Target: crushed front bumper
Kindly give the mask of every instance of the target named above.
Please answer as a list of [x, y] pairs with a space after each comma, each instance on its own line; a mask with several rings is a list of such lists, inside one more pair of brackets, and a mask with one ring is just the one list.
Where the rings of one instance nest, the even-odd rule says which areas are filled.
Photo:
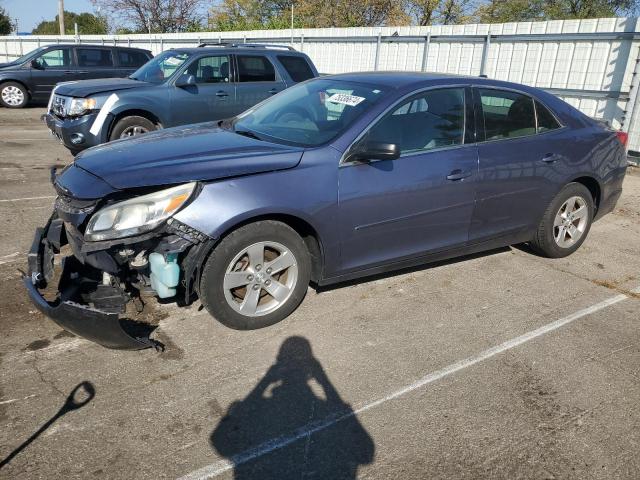
[[59, 282], [57, 298], [53, 302], [47, 301], [40, 291], [53, 277], [53, 264], [54, 254], [52, 246], [46, 237], [51, 224], [51, 220], [45, 229], [38, 229], [28, 256], [29, 264], [29, 275], [24, 278], [24, 283], [31, 300], [38, 309], [64, 329], [76, 335], [113, 349], [137, 350], [151, 347], [158, 348], [158, 343], [148, 338], [155, 327], [125, 318], [121, 318], [121, 314], [106, 312], [72, 300], [79, 286], [74, 281], [75, 272], [82, 266], [75, 257], [64, 257], [62, 265], [62, 271]]

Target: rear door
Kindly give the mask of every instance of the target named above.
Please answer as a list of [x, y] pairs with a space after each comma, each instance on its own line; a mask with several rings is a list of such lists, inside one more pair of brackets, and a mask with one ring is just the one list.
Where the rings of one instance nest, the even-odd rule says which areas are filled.
[[[479, 171], [477, 201], [470, 233], [470, 241], [505, 235], [523, 233], [535, 227], [555, 191], [559, 176], [558, 168], [567, 161], [561, 154], [566, 138], [556, 134], [561, 126], [548, 109], [528, 95], [518, 91], [484, 87], [474, 89], [479, 122]], [[536, 123], [536, 102], [539, 110], [540, 121]]]
[[72, 47], [61, 47], [48, 50], [43, 53], [34, 59], [37, 64], [37, 68], [31, 67], [31, 80], [34, 93], [34, 97], [48, 97], [56, 84], [60, 82], [76, 80], [80, 78], [77, 68], [74, 63]]
[[219, 120], [236, 115], [236, 96], [235, 85], [231, 82], [230, 69], [230, 55], [220, 54], [200, 57], [192, 61], [183, 71], [182, 76], [193, 75], [196, 80], [196, 85], [183, 87], [170, 86], [171, 102], [171, 112], [173, 125], [178, 125]]
[[280, 76], [268, 56], [259, 54], [240, 54], [235, 56], [236, 72], [236, 104], [234, 108], [234, 115], [242, 112], [286, 88], [286, 84]]
[[113, 49], [109, 47], [79, 46], [76, 49], [76, 58], [80, 76], [84, 79], [108, 78], [118, 76], [113, 56]]

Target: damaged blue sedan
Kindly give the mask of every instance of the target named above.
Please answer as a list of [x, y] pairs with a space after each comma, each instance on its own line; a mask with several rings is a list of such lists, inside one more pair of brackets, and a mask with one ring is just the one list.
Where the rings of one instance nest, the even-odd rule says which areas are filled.
[[512, 244], [529, 243], [538, 254], [557, 258], [572, 254], [585, 240], [593, 221], [611, 211], [619, 198], [626, 169], [625, 134], [611, 130], [548, 93], [525, 86], [481, 78], [411, 73], [361, 73], [322, 77], [292, 87], [232, 119], [169, 129], [96, 147], [83, 152], [53, 180], [58, 195], [49, 224], [37, 231], [29, 256], [29, 273], [24, 282], [35, 305], [63, 328], [111, 348], [136, 349], [155, 345], [149, 334], [153, 328], [135, 320], [149, 294], [184, 306], [198, 299], [217, 320], [234, 329], [259, 329], [283, 320], [300, 305], [310, 284], [317, 287]]

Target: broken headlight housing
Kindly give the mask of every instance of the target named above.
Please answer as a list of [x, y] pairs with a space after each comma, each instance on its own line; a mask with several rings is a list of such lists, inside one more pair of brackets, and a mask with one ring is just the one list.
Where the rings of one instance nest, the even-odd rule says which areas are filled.
[[166, 189], [113, 204], [103, 208], [94, 214], [89, 221], [85, 234], [85, 241], [101, 241], [121, 238], [150, 231], [175, 214], [186, 204], [196, 187], [196, 183], [194, 182]]

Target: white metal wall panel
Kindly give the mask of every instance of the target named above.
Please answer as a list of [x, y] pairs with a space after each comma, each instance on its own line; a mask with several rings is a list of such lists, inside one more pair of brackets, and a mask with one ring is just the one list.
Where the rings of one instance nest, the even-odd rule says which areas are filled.
[[[630, 148], [640, 151], [640, 108], [633, 108], [627, 98], [640, 100], [633, 92], [638, 86], [636, 64], [640, 54], [640, 39], [613, 40], [594, 38], [564, 40], [559, 34], [590, 34], [620, 32], [638, 32], [638, 18], [630, 17], [519, 23], [420, 26], [308, 29], [186, 33], [155, 35], [83, 36], [79, 39], [69, 36], [0, 37], [0, 61], [13, 59], [42, 45], [75, 42], [114, 45], [129, 45], [147, 49], [157, 54], [166, 49], [191, 46], [203, 41], [245, 40], [289, 44], [309, 55], [321, 73], [336, 73], [373, 70], [376, 65], [376, 51], [379, 70], [421, 70], [477, 76], [481, 74], [485, 45], [479, 35], [498, 35], [490, 40], [483, 72], [489, 77], [551, 89], [566, 101], [590, 116], [608, 119], [614, 127], [630, 128]], [[499, 35], [541, 35], [554, 35], [549, 41], [528, 39], [500, 40]], [[428, 33], [432, 36], [428, 48], [425, 41]], [[385, 37], [378, 48], [378, 35]], [[460, 36], [473, 36], [468, 41]], [[448, 40], [442, 36], [457, 36]], [[357, 42], [356, 37], [368, 37]], [[408, 40], [402, 36], [415, 36]], [[425, 47], [428, 54], [424, 60]]]

